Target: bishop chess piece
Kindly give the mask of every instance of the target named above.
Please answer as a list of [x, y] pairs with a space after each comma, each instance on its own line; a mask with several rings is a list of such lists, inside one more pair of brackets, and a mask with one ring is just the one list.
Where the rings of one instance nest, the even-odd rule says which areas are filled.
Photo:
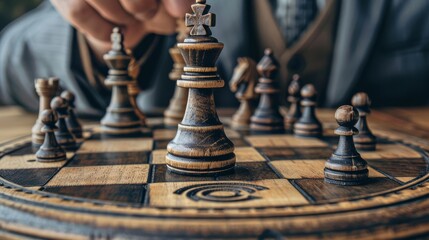
[[316, 101], [317, 97], [317, 92], [315, 88], [312, 84], [307, 84], [302, 88], [301, 93], [302, 100], [301, 101], [302, 113], [301, 117], [294, 125], [294, 132], [296, 136], [301, 137], [318, 137], [322, 136], [322, 126], [319, 120], [318, 120], [315, 112], [317, 103]]
[[256, 85], [255, 92], [260, 94], [259, 104], [251, 118], [250, 130], [255, 131], [270, 132], [281, 133], [284, 129], [284, 120], [279, 111], [279, 94], [280, 90], [278, 84], [275, 80], [275, 78], [278, 72], [278, 63], [273, 54], [271, 49], [265, 49], [265, 55], [257, 65], [257, 70], [261, 77], [258, 84]]
[[77, 145], [76, 146], [76, 141], [74, 137], [67, 127], [66, 119], [68, 115], [69, 106], [68, 101], [61, 97], [56, 97], [52, 100], [51, 104], [51, 108], [57, 113], [58, 117], [58, 124], [57, 122], [58, 129], [55, 133], [56, 139], [63, 149], [72, 151], [76, 149]]
[[326, 182], [339, 185], [356, 185], [363, 184], [368, 178], [367, 162], [363, 159], [357, 151], [354, 144], [353, 137], [354, 135], [358, 134], [358, 130], [353, 126], [358, 122], [359, 114], [355, 108], [351, 106], [346, 105], [339, 107], [335, 113], [335, 118], [339, 126], [335, 131], [335, 134], [339, 135], [339, 142], [336, 150], [328, 160], [325, 165], [324, 173]]
[[288, 111], [285, 117], [285, 128], [287, 132], [292, 133], [293, 131], [294, 125], [301, 117], [302, 116], [301, 107], [300, 100], [301, 102], [301, 95], [300, 93], [301, 89], [300, 82], [300, 76], [296, 74], [295, 74], [288, 88], [288, 91], [289, 95], [287, 100], [290, 103]]
[[43, 111], [50, 108], [50, 104], [52, 99], [56, 94], [58, 90], [59, 84], [59, 78], [39, 78], [35, 80], [35, 87], [36, 91], [39, 96], [39, 115], [37, 120], [35, 124], [32, 129], [32, 142], [34, 147], [39, 147], [44, 143], [45, 134], [41, 131], [44, 125], [41, 120]]
[[[174, 94], [172, 98], [168, 107], [164, 113], [164, 122], [165, 126], [170, 127], [176, 127], [180, 123], [183, 118], [185, 113], [189, 90], [186, 88], [180, 87], [176, 85]], [[173, 68], [169, 75], [169, 79], [176, 82], [180, 78], [183, 73], [183, 69], [185, 66], [185, 62], [179, 48], [178, 48], [177, 44], [169, 50], [170, 55], [174, 62]], [[177, 43], [182, 43], [189, 34], [189, 31], [182, 20], [178, 20], [178, 28]]]
[[354, 95], [352, 99], [352, 105], [358, 110], [359, 114], [359, 119], [355, 127], [359, 130], [359, 134], [354, 136], [355, 145], [358, 150], [367, 151], [376, 151], [376, 138], [371, 131], [368, 125], [367, 120], [367, 116], [370, 112], [371, 101], [366, 93], [361, 92]]
[[51, 162], [62, 161], [66, 160], [66, 153], [57, 142], [54, 132], [58, 129], [55, 125], [58, 119], [56, 114], [50, 109], [46, 109], [42, 111], [40, 116], [40, 120], [44, 126], [42, 127], [42, 131], [45, 135], [44, 142], [36, 153], [36, 160], [40, 162]]
[[248, 129], [250, 124], [250, 119], [253, 114], [253, 101], [258, 98], [258, 94], [255, 91], [255, 87], [257, 83], [258, 79], [258, 73], [256, 69], [257, 65], [255, 61], [250, 58], [243, 57], [238, 59], [238, 64], [235, 68], [233, 76], [230, 82], [230, 87], [231, 91], [235, 93], [235, 97], [239, 100], [240, 104], [239, 108], [232, 118], [231, 127], [235, 129], [244, 130]]
[[72, 92], [68, 91], [63, 91], [61, 95], [61, 97], [65, 99], [68, 103], [69, 106], [68, 111], [68, 116], [66, 119], [66, 123], [69, 130], [73, 135], [76, 139], [82, 139], [83, 137], [83, 132], [82, 127], [80, 123], [75, 114], [75, 96]]
[[179, 43], [178, 46], [186, 63], [183, 74], [177, 82], [178, 87], [189, 88], [189, 97], [188, 102], [183, 120], [178, 126], [178, 130], [176, 136], [167, 146], [168, 153], [166, 157], [166, 161], [170, 171], [181, 174], [194, 175], [208, 175], [228, 172], [234, 168], [236, 160], [233, 143], [225, 136], [224, 127], [218, 117], [215, 106], [213, 89], [224, 87], [224, 81], [219, 77], [215, 64], [220, 53], [223, 49], [224, 45], [211, 35], [210, 27], [215, 26], [215, 15], [209, 12], [210, 6], [206, 4], [206, 0], [198, 0], [192, 6], [194, 14], [186, 14], [186, 26], [191, 27], [190, 36], [185, 39], [183, 43]]
[[112, 95], [110, 104], [105, 115], [101, 121], [101, 129], [104, 134], [111, 135], [136, 135], [141, 134], [142, 127], [142, 123], [140, 119], [137, 115], [133, 106], [130, 101], [130, 96], [128, 92], [128, 85], [132, 83], [132, 79], [128, 73], [128, 68], [131, 58], [125, 51], [123, 43], [123, 34], [121, 33], [119, 28], [114, 28], [111, 37], [112, 45], [112, 49], [103, 57], [110, 70], [104, 84], [112, 87]]

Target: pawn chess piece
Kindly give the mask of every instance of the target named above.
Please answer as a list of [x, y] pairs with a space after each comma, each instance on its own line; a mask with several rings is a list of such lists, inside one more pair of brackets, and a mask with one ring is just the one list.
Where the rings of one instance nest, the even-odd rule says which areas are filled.
[[219, 88], [224, 87], [224, 81], [219, 77], [215, 64], [224, 45], [211, 35], [210, 27], [215, 25], [215, 15], [209, 12], [210, 6], [205, 4], [206, 0], [198, 0], [192, 6], [194, 14], [186, 14], [186, 25], [192, 28], [189, 36], [183, 43], [179, 43], [178, 46], [186, 63], [183, 74], [177, 82], [178, 87], [189, 88], [189, 98], [184, 117], [179, 126], [175, 137], [167, 146], [168, 153], [166, 157], [167, 166], [170, 171], [181, 174], [192, 175], [209, 175], [229, 172], [234, 169], [236, 158], [234, 152], [234, 145], [227, 137], [224, 131], [224, 126], [219, 120], [216, 110], [214, 99], [214, 88]]
[[136, 135], [141, 134], [142, 128], [141, 120], [137, 115], [130, 101], [130, 96], [128, 92], [128, 85], [132, 83], [132, 79], [128, 73], [128, 67], [131, 60], [130, 56], [125, 53], [123, 42], [123, 34], [121, 33], [119, 28], [114, 28], [111, 37], [112, 45], [112, 49], [103, 57], [109, 68], [109, 72], [105, 82], [106, 85], [112, 87], [112, 95], [110, 104], [107, 109], [106, 114], [101, 121], [101, 129], [104, 134], [111, 135]]
[[258, 95], [255, 91], [255, 86], [258, 80], [258, 74], [256, 68], [257, 65], [255, 61], [250, 58], [238, 58], [238, 64], [235, 68], [233, 76], [230, 82], [230, 87], [231, 91], [235, 93], [235, 97], [239, 100], [240, 104], [239, 108], [232, 118], [231, 127], [235, 129], [244, 130], [248, 129], [250, 124], [250, 119], [253, 114], [253, 110], [252, 101], [256, 99]]
[[278, 72], [278, 63], [273, 54], [272, 49], [265, 49], [265, 55], [257, 65], [257, 69], [261, 77], [255, 89], [256, 93], [260, 94], [259, 104], [251, 118], [251, 123], [250, 127], [252, 131], [272, 132], [281, 133], [284, 129], [284, 120], [279, 111], [279, 105], [278, 101], [279, 95], [279, 87], [276, 81], [274, 80]]
[[41, 146], [44, 142], [45, 134], [40, 130], [43, 128], [43, 124], [41, 121], [43, 111], [47, 109], [51, 109], [50, 107], [50, 103], [52, 99], [56, 94], [58, 90], [59, 84], [59, 78], [39, 78], [35, 80], [35, 87], [36, 91], [39, 96], [39, 116], [35, 124], [32, 129], [32, 142], [33, 146], [37, 148]]
[[76, 141], [72, 134], [69, 130], [66, 123], [66, 119], [68, 116], [68, 112], [69, 106], [67, 100], [61, 97], [56, 97], [52, 100], [51, 104], [51, 108], [57, 113], [58, 117], [58, 121], [57, 125], [58, 129], [55, 133], [56, 139], [63, 149], [68, 150], [75, 150], [77, 146]]
[[[170, 127], [177, 127], [183, 118], [185, 113], [188, 97], [189, 88], [180, 87], [176, 85], [174, 94], [172, 98], [168, 107], [164, 113], [164, 122], [165, 126]], [[185, 62], [179, 48], [178, 49], [177, 44], [169, 50], [170, 55], [174, 62], [173, 68], [169, 75], [169, 79], [176, 82], [180, 78], [184, 71], [183, 70], [185, 66]], [[178, 28], [177, 43], [182, 43], [189, 34], [189, 31], [181, 19], [178, 22]]]
[[72, 92], [68, 91], [63, 91], [61, 95], [61, 97], [65, 99], [67, 102], [69, 106], [68, 111], [68, 116], [66, 119], [66, 123], [69, 130], [73, 135], [76, 139], [82, 139], [83, 137], [83, 132], [82, 127], [80, 123], [75, 114], [75, 96]]
[[58, 119], [56, 114], [50, 109], [46, 109], [40, 114], [40, 119], [43, 124], [42, 130], [45, 134], [44, 142], [36, 153], [36, 160], [40, 162], [51, 162], [62, 161], [66, 160], [66, 153], [57, 142], [54, 132], [58, 129], [55, 125]]
[[363, 159], [357, 151], [354, 144], [353, 137], [359, 131], [353, 126], [357, 123], [359, 114], [356, 109], [351, 106], [346, 105], [339, 107], [335, 113], [335, 118], [339, 126], [335, 131], [335, 134], [339, 135], [339, 142], [336, 150], [328, 160], [325, 165], [324, 176], [325, 174], [325, 181], [332, 184], [343, 185], [356, 185], [363, 184], [368, 178], [367, 162]]
[[293, 79], [290, 84], [288, 90], [289, 95], [288, 97], [288, 101], [290, 104], [289, 109], [285, 117], [285, 128], [287, 132], [292, 133], [293, 131], [294, 125], [301, 117], [302, 116], [301, 107], [300, 100], [301, 102], [301, 95], [300, 93], [301, 89], [299, 81], [300, 81], [300, 76], [296, 74], [293, 77]]
[[352, 105], [358, 110], [359, 114], [359, 119], [355, 127], [359, 130], [359, 134], [354, 136], [355, 145], [358, 150], [367, 151], [376, 151], [376, 138], [371, 131], [368, 126], [367, 121], [367, 116], [370, 112], [370, 108], [371, 102], [367, 94], [362, 92], [361, 92], [354, 95], [352, 99]]
[[301, 93], [302, 101], [301, 99], [302, 115], [300, 119], [294, 124], [294, 134], [299, 137], [320, 137], [322, 134], [322, 126], [320, 122], [317, 118], [315, 110], [316, 110], [316, 106], [317, 92], [315, 88], [312, 84], [307, 84], [302, 88]]

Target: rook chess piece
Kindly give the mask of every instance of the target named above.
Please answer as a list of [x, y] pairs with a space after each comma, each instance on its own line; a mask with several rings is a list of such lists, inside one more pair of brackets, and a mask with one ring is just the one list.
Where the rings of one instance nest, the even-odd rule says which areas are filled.
[[322, 134], [322, 126], [315, 113], [316, 107], [317, 92], [315, 88], [312, 84], [307, 84], [302, 88], [301, 93], [302, 101], [301, 99], [302, 114], [301, 118], [294, 124], [294, 132], [296, 136], [301, 137], [320, 137]]
[[368, 126], [367, 121], [367, 116], [370, 112], [370, 108], [371, 102], [367, 94], [362, 92], [361, 92], [354, 95], [352, 99], [352, 105], [358, 110], [359, 114], [359, 119], [355, 127], [359, 130], [359, 134], [354, 136], [355, 147], [359, 150], [368, 151], [372, 151], [376, 150], [376, 138], [371, 131]]
[[68, 112], [69, 106], [67, 100], [61, 97], [56, 97], [52, 100], [51, 104], [51, 108], [57, 113], [58, 117], [58, 129], [55, 133], [56, 139], [63, 149], [68, 150], [75, 150], [77, 146], [76, 145], [76, 141], [71, 133], [68, 128], [65, 120], [68, 116]]
[[[164, 113], [164, 124], [168, 127], [177, 127], [183, 118], [185, 113], [188, 96], [188, 88], [180, 87], [176, 85], [174, 94], [172, 98], [168, 107]], [[180, 78], [183, 73], [183, 69], [185, 66], [185, 62], [179, 48], [178, 49], [177, 44], [169, 50], [170, 55], [174, 62], [173, 68], [169, 75], [169, 79], [176, 82]], [[189, 30], [188, 29], [183, 22], [183, 20], [178, 20], [178, 28], [177, 43], [182, 43], [189, 34]]]
[[265, 49], [265, 55], [257, 65], [257, 69], [261, 77], [255, 89], [256, 93], [260, 94], [259, 104], [251, 118], [251, 123], [250, 128], [254, 131], [270, 132], [281, 133], [284, 129], [284, 120], [279, 111], [279, 87], [276, 81], [274, 80], [278, 71], [278, 63], [273, 54], [272, 49]]
[[58, 129], [55, 125], [58, 119], [56, 115], [51, 109], [46, 109], [41, 112], [40, 119], [43, 124], [42, 130], [45, 134], [44, 142], [36, 153], [36, 160], [40, 162], [53, 162], [66, 160], [66, 153], [61, 147], [58, 143], [55, 136], [54, 131]]
[[240, 106], [236, 113], [232, 117], [231, 127], [235, 129], [249, 129], [250, 119], [253, 113], [252, 101], [256, 99], [258, 95], [255, 91], [255, 86], [258, 80], [258, 74], [256, 68], [256, 62], [250, 58], [243, 57], [238, 59], [238, 64], [235, 68], [233, 76], [230, 82], [230, 87], [231, 91], [235, 93], [236, 98], [240, 101]]
[[287, 132], [292, 133], [293, 131], [294, 125], [301, 117], [302, 116], [301, 107], [300, 100], [301, 102], [301, 95], [300, 93], [301, 89], [299, 81], [300, 81], [300, 76], [296, 74], [295, 74], [288, 88], [288, 94], [289, 92], [288, 101], [290, 104], [289, 109], [285, 117], [285, 128]]
[[43, 124], [41, 121], [43, 111], [50, 108], [50, 104], [52, 99], [56, 94], [58, 90], [59, 84], [59, 78], [49, 78], [47, 79], [43, 78], [39, 78], [35, 80], [35, 85], [36, 91], [39, 96], [40, 101], [39, 102], [39, 116], [35, 124], [32, 129], [32, 142], [34, 147], [39, 147], [43, 144], [45, 135], [41, 130], [43, 128]]
[[183, 74], [177, 82], [178, 87], [189, 88], [189, 97], [188, 102], [183, 120], [178, 126], [178, 130], [176, 136], [167, 146], [168, 153], [166, 157], [166, 161], [170, 171], [181, 174], [196, 175], [206, 175], [220, 173], [224, 173], [233, 169], [235, 165], [236, 158], [234, 152], [234, 145], [225, 134], [223, 125], [219, 120], [215, 106], [213, 88], [220, 88], [224, 86], [224, 81], [219, 77], [215, 64], [218, 57], [224, 46], [223, 44], [218, 42], [216, 38], [211, 37], [210, 27], [215, 25], [215, 15], [209, 12], [210, 6], [205, 4], [206, 0], [198, 0], [192, 6], [194, 14], [186, 14], [186, 25], [192, 28], [189, 37], [185, 39], [184, 43], [179, 43], [178, 46], [186, 63]]
[[125, 53], [123, 42], [123, 36], [119, 28], [114, 28], [111, 36], [112, 48], [103, 58], [110, 69], [107, 77], [104, 83], [108, 86], [112, 86], [112, 95], [110, 104], [105, 115], [101, 121], [102, 129], [101, 127], [102, 132], [108, 135], [128, 135], [141, 134], [142, 126], [140, 118], [136, 114], [135, 110], [130, 101], [130, 96], [128, 92], [128, 85], [132, 83], [132, 79], [128, 73], [128, 67], [131, 60], [130, 56]]
[[61, 97], [65, 99], [68, 103], [69, 106], [68, 111], [68, 116], [66, 119], [66, 123], [69, 130], [73, 135], [76, 139], [82, 139], [83, 137], [83, 132], [82, 127], [76, 116], [74, 111], [75, 107], [75, 96], [72, 92], [68, 91], [63, 91], [61, 95]]
[[353, 139], [353, 135], [357, 135], [358, 131], [354, 126], [358, 120], [358, 113], [356, 109], [351, 106], [346, 105], [339, 107], [335, 113], [335, 118], [339, 126], [334, 133], [340, 136], [338, 146], [336, 150], [328, 160], [325, 165], [324, 173], [326, 182], [339, 185], [358, 185], [363, 183], [367, 180], [368, 176], [367, 164], [365, 160], [361, 158], [355, 147]]

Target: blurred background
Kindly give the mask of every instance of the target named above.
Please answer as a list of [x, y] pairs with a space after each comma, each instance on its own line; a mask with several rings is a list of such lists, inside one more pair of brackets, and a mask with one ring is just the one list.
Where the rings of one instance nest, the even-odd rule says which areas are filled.
[[18, 0], [14, 1], [8, 0], [10, 1], [2, 0], [4, 1], [0, 1], [0, 29], [3, 29], [7, 24], [34, 8], [44, 0]]

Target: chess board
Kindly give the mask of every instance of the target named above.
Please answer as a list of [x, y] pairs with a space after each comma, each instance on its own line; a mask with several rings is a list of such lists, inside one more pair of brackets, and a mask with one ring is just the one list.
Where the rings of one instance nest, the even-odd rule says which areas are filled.
[[0, 145], [0, 234], [7, 236], [31, 236], [47, 238], [130, 238], [139, 236], [169, 238], [250, 238], [271, 239], [285, 236], [291, 239], [310, 238], [381, 238], [419, 236], [428, 233], [429, 215], [428, 157], [421, 142], [413, 140], [413, 136], [399, 135], [382, 129], [383, 122], [373, 123], [372, 127], [379, 138], [376, 152], [361, 152], [369, 165], [369, 182], [361, 186], [338, 186], [325, 183], [323, 179], [324, 163], [333, 151], [339, 139], [332, 133], [335, 126], [331, 110], [318, 113], [325, 126], [324, 137], [319, 139], [298, 138], [287, 134], [254, 134], [248, 131], [239, 131], [229, 128], [230, 118], [222, 116], [226, 133], [235, 145], [237, 162], [234, 173], [207, 177], [189, 177], [168, 172], [165, 162], [166, 146], [175, 135], [176, 130], [163, 127], [163, 118], [150, 118], [146, 136], [134, 138], [107, 138], [100, 134], [98, 126], [86, 126], [85, 138], [75, 152], [68, 152], [68, 161], [52, 163], [36, 163], [29, 136], [16, 139]]

